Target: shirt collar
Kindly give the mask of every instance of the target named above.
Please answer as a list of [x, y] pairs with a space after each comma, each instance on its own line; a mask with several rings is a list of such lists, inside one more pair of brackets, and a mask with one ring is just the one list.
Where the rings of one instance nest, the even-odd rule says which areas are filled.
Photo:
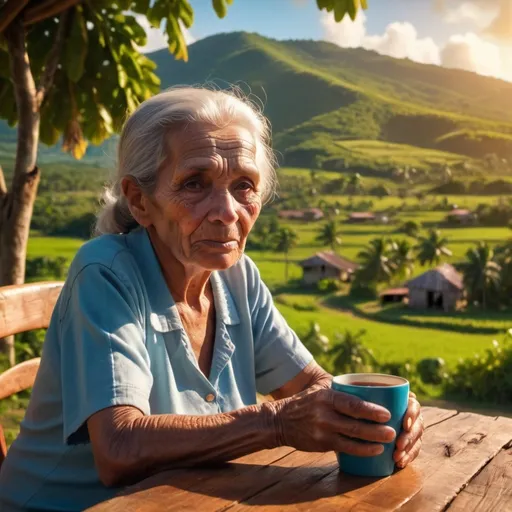
[[[159, 262], [152, 245], [147, 230], [139, 227], [127, 235], [128, 245], [134, 255], [143, 278], [148, 298], [152, 308], [151, 317], [151, 324], [161, 332], [183, 328], [175, 302], [166, 284]], [[215, 270], [211, 275], [211, 280], [217, 319], [228, 325], [236, 325], [240, 323], [238, 312], [231, 294], [224, 280]]]

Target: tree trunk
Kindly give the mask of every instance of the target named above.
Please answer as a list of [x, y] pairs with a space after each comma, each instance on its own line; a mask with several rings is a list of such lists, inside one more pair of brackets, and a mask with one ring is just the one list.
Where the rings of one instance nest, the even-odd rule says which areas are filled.
[[[0, 191], [0, 285], [23, 284], [25, 275], [25, 262], [30, 223], [40, 177], [39, 170], [36, 165], [40, 117], [36, 89], [26, 49], [25, 32], [20, 20], [15, 20], [5, 32], [10, 60], [11, 75], [13, 82], [18, 113], [18, 131], [16, 159], [11, 189]], [[8, 356], [10, 363], [14, 365], [14, 346], [12, 337], [0, 340], [0, 350]]]

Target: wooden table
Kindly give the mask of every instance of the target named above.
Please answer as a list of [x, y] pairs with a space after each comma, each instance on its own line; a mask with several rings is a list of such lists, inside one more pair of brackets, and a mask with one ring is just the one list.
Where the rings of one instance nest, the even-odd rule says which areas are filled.
[[408, 468], [384, 479], [373, 479], [346, 475], [339, 472], [334, 453], [304, 453], [286, 447], [256, 453], [222, 466], [208, 469], [174, 470], [160, 473], [124, 490], [115, 498], [91, 508], [89, 512], [170, 511], [195, 510], [202, 512], [226, 510], [232, 512], [257, 508], [266, 510], [378, 512], [400, 510], [406, 512], [431, 512], [448, 510], [452, 512], [470, 512], [475, 511], [512, 512], [512, 419], [494, 417], [426, 407], [424, 413], [426, 428], [422, 452], [419, 458]]

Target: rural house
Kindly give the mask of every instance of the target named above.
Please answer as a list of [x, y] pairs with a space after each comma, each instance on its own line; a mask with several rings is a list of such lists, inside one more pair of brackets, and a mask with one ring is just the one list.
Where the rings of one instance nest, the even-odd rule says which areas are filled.
[[458, 301], [462, 299], [464, 289], [462, 276], [456, 270], [452, 265], [446, 263], [426, 272], [409, 282], [407, 286], [409, 290], [409, 307], [413, 308], [432, 309], [438, 309], [446, 311], [455, 309]]
[[351, 212], [347, 220], [347, 222], [352, 223], [369, 223], [374, 222], [378, 219], [377, 218], [375, 214], [371, 212]]
[[338, 255], [331, 251], [324, 251], [317, 253], [311, 257], [298, 263], [303, 268], [303, 282], [306, 284], [317, 284], [320, 280], [329, 278], [334, 279], [339, 279], [343, 281], [350, 281], [353, 274], [359, 265]]
[[398, 303], [403, 303], [408, 299], [409, 293], [409, 289], [405, 287], [400, 287], [398, 288], [394, 288], [385, 290], [379, 294], [379, 299], [380, 297], [381, 304]]
[[446, 223], [454, 224], [467, 225], [475, 223], [477, 219], [474, 213], [467, 209], [455, 209], [448, 213], [445, 219]]
[[281, 210], [278, 214], [279, 218], [290, 220], [300, 220], [304, 221], [317, 220], [321, 220], [324, 216], [323, 212], [318, 208], [309, 208], [311, 209], [295, 210]]

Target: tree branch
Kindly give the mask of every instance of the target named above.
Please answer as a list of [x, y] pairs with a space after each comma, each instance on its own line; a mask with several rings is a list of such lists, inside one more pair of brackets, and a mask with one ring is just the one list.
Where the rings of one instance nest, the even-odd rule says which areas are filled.
[[24, 17], [24, 25], [27, 26], [59, 14], [68, 9], [84, 1], [82, 0], [44, 0], [44, 1], [28, 9], [27, 10]]
[[61, 51], [64, 43], [65, 38], [72, 19], [72, 11], [69, 9], [61, 13], [58, 30], [54, 42], [46, 60], [44, 70], [41, 77], [39, 85], [37, 89], [36, 99], [38, 107], [40, 107], [48, 91], [53, 84], [55, 75], [61, 55]]
[[6, 185], [5, 178], [2, 167], [0, 165], [0, 200], [2, 200], [5, 196], [7, 193], [7, 189]]
[[31, 0], [8, 0], [6, 4], [0, 9], [0, 33], [2, 33], [25, 7], [29, 2]]
[[10, 60], [11, 75], [16, 101], [18, 116], [18, 134], [16, 160], [13, 178], [13, 184], [21, 177], [30, 172], [35, 166], [37, 151], [39, 124], [39, 112], [36, 101], [36, 89], [26, 48], [25, 30], [19, 17], [13, 21], [5, 32]]

